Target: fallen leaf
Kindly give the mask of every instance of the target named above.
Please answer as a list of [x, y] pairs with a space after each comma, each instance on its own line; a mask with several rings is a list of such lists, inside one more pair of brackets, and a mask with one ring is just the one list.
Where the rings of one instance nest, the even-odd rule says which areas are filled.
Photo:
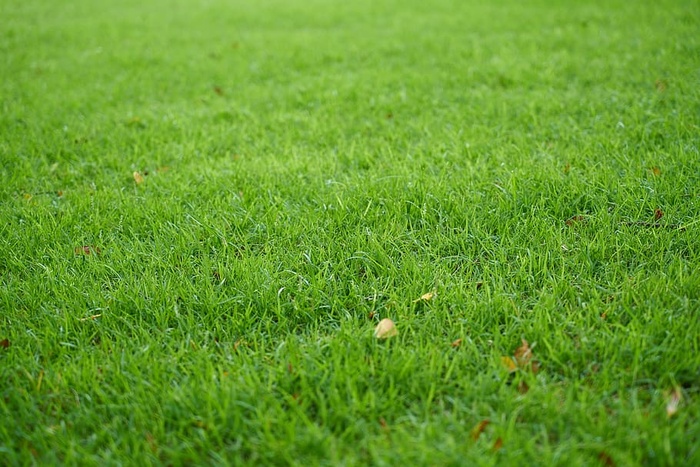
[[214, 85], [213, 90], [217, 95], [222, 96], [225, 94], [220, 86], [215, 86]]
[[567, 226], [571, 226], [578, 223], [583, 223], [586, 221], [586, 217], [582, 215], [575, 215], [566, 220], [565, 222]]
[[672, 417], [677, 413], [680, 402], [682, 398], [682, 394], [678, 388], [675, 388], [667, 397], [666, 411], [668, 418]]
[[659, 176], [661, 173], [661, 171], [659, 167], [658, 167], [655, 166], [650, 169], [653, 175], [655, 176]]
[[663, 79], [657, 79], [655, 82], [655, 87], [658, 92], [663, 92], [667, 89], [668, 85], [667, 81]]
[[414, 303], [422, 301], [429, 301], [433, 299], [436, 295], [437, 294], [433, 291], [425, 293], [419, 298], [413, 301]]
[[11, 345], [10, 341], [6, 338], [1, 341], [0, 342], [0, 347], [1, 347], [5, 349], [9, 348]]
[[471, 436], [474, 441], [478, 440], [478, 439], [483, 432], [490, 423], [490, 419], [485, 419], [481, 421], [470, 431]]
[[379, 423], [382, 428], [384, 429], [388, 429], [388, 425], [386, 421], [383, 417], [380, 417], [379, 419]]
[[500, 359], [501, 363], [507, 371], [511, 373], [516, 371], [518, 369], [517, 365], [515, 361], [512, 357], [508, 356], [502, 356]]
[[198, 428], [206, 430], [208, 429], [208, 427], [204, 420], [198, 419], [196, 419], [192, 421], [193, 426], [195, 426]]
[[398, 334], [397, 328], [392, 320], [388, 318], [383, 318], [378, 324], [375, 329], [374, 336], [379, 339], [384, 339], [395, 336]]
[[538, 373], [540, 366], [539, 362], [533, 359], [532, 349], [529, 344], [525, 339], [521, 339], [521, 346], [516, 349], [513, 357], [507, 356], [502, 356], [500, 360], [506, 370], [511, 373], [519, 369], [528, 369], [533, 373]]
[[98, 247], [89, 245], [82, 245], [84, 246], [75, 247], [74, 250], [75, 255], [92, 255], [90, 254], [100, 255], [102, 250]]
[[661, 219], [664, 215], [663, 211], [659, 208], [656, 208], [654, 211], [654, 219], [657, 220]]
[[138, 171], [134, 171], [133, 173], [133, 177], [137, 185], [143, 183], [144, 179], [144, 178]]
[[93, 320], [98, 318], [102, 316], [102, 314], [96, 314], [88, 317], [80, 318], [79, 321], [84, 321]]
[[529, 386], [526, 382], [521, 380], [518, 384], [518, 392], [521, 394], [526, 394], [529, 390]]
[[460, 347], [463, 341], [463, 339], [459, 338], [457, 339], [451, 343], [451, 346], [454, 348]]
[[521, 341], [521, 346], [517, 348], [514, 354], [515, 360], [520, 367], [525, 366], [530, 363], [533, 355], [530, 347], [528, 342], [523, 338]]
[[602, 451], [601, 451], [598, 456], [599, 461], [605, 466], [608, 467], [614, 467], [617, 465], [616, 464], [612, 458], [606, 453]]
[[492, 449], [494, 452], [500, 450], [503, 446], [503, 441], [501, 437], [498, 437], [494, 443]]
[[531, 370], [533, 374], [537, 374], [539, 372], [540, 366], [540, 362], [536, 361], [533, 361], [530, 366], [530, 370]]
[[154, 453], [158, 451], [158, 446], [155, 437], [149, 432], [147, 432], [145, 436], [146, 438], [147, 444], [149, 445], [149, 449]]
[[41, 369], [38, 376], [36, 387], [36, 391], [40, 391], [42, 384], [44, 375], [44, 371], [45, 370]]

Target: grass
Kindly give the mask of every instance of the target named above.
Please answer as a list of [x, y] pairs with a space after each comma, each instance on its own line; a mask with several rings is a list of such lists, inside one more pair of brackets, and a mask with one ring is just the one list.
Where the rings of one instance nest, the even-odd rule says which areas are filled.
[[[0, 5], [0, 342], [0, 464], [180, 464], [641, 465], [688, 465], [700, 462], [700, 136], [700, 14], [694, 1], [570, 2], [330, 1], [195, 2], [176, 0], [106, 2], [9, 0]], [[541, 368], [508, 370], [501, 358], [514, 354], [525, 338]], [[378, 320], [393, 318], [400, 334], [383, 342], [372, 337]], [[680, 398], [676, 414], [668, 415], [674, 396]], [[429, 301], [415, 299], [432, 290], [437, 294]]]

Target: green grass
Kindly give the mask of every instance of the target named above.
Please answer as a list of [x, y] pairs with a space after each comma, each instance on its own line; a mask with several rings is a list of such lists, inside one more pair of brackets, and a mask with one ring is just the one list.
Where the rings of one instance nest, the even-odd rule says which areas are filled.
[[[171, 0], [118, 2], [8, 0], [0, 4], [0, 333], [0, 464], [135, 464], [612, 465], [689, 465], [700, 462], [700, 13], [696, 1], [391, 1], [271, 0], [243, 2]], [[525, 338], [542, 368], [508, 373], [500, 358], [513, 354]], [[378, 320], [393, 318], [400, 335], [380, 343], [372, 336]], [[676, 415], [668, 417], [666, 407], [674, 390], [682, 396]], [[491, 422], [475, 441], [473, 429], [486, 418]], [[435, 290], [432, 301], [415, 302], [424, 293]]]

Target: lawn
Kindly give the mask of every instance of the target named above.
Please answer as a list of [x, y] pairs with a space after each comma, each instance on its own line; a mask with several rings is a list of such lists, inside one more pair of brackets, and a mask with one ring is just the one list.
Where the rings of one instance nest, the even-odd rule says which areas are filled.
[[[618, 1], [282, 0], [121, 0], [3, 0], [0, 8], [0, 464], [165, 465], [689, 465], [700, 464], [700, 10], [695, 0]], [[393, 319], [398, 335], [382, 339], [373, 334], [378, 322]]]

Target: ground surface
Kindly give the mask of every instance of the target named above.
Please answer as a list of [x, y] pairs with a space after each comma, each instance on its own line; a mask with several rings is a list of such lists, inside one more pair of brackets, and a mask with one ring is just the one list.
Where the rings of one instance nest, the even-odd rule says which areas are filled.
[[[0, 12], [0, 463], [175, 464], [187, 463], [477, 465], [509, 464], [608, 465], [682, 465], [700, 461], [700, 12], [696, 1], [392, 1], [268, 0], [252, 2], [170, 0], [74, 1], [4, 0]], [[377, 342], [372, 332], [381, 318], [394, 319], [399, 336]]]

